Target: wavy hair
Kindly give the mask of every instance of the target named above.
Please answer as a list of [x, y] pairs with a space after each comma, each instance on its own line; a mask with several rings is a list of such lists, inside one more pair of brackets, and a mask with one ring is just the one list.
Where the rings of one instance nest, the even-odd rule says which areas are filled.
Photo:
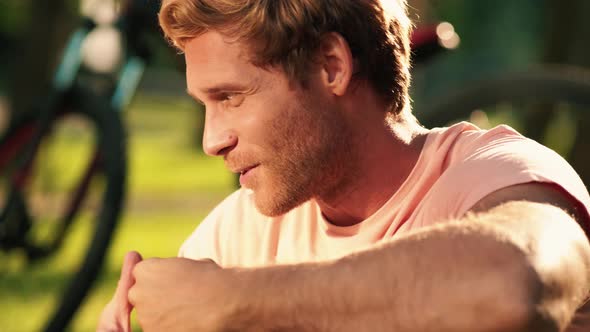
[[395, 115], [400, 113], [409, 103], [408, 91], [410, 83], [410, 35], [412, 26], [407, 14], [406, 0], [163, 0], [159, 16], [159, 22], [169, 42], [181, 51], [189, 40], [209, 30], [215, 30], [237, 41], [244, 42], [251, 47], [251, 62], [259, 67], [280, 65], [289, 78], [304, 83], [314, 57], [317, 53], [322, 36], [330, 31], [341, 34], [348, 43], [357, 67], [356, 74], [368, 81], [390, 107], [390, 111]]

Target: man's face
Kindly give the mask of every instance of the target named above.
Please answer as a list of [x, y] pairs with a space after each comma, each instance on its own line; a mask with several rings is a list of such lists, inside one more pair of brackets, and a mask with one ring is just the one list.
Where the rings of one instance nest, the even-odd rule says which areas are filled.
[[208, 32], [190, 41], [185, 47], [188, 92], [206, 106], [206, 119], [203, 144], [206, 154], [224, 157], [227, 168], [240, 174], [240, 183], [253, 191], [255, 204], [261, 213], [271, 216], [279, 216], [316, 195], [320, 195], [336, 188], [343, 177], [342, 164], [349, 141], [348, 128], [340, 110], [330, 94], [322, 88], [320, 71], [312, 72], [305, 88], [288, 80], [284, 72], [278, 69], [262, 69], [248, 62], [247, 51], [243, 44], [228, 41], [221, 35], [215, 32]]

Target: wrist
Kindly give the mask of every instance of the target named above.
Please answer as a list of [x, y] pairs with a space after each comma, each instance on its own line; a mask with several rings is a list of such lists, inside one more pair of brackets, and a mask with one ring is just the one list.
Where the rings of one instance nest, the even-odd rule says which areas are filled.
[[231, 269], [234, 304], [225, 327], [230, 330], [250, 331], [294, 329], [299, 330], [306, 330], [309, 325], [305, 316], [308, 311], [313, 314], [309, 316], [317, 316], [315, 301], [309, 302], [311, 294], [319, 295], [314, 290], [314, 283], [312, 279], [317, 277], [317, 266], [309, 264], [278, 266], [259, 268], [239, 268]]
[[244, 268], [226, 268], [226, 273], [228, 277], [226, 283], [230, 289], [229, 290], [230, 297], [223, 325], [221, 330], [240, 331], [250, 331], [260, 320], [262, 303], [261, 298], [265, 289], [262, 289], [259, 281], [260, 273], [258, 269]]

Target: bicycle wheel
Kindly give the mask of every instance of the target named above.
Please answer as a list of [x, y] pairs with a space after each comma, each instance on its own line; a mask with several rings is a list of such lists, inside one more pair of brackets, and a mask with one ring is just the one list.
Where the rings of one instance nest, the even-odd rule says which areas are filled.
[[562, 66], [547, 66], [540, 69], [506, 74], [466, 85], [440, 98], [436, 98], [421, 109], [416, 110], [417, 116], [427, 128], [443, 126], [463, 120], [469, 120], [484, 128], [501, 123], [509, 124], [526, 136], [534, 139], [558, 152], [571, 163], [581, 176], [588, 187], [590, 183], [590, 136], [590, 72], [582, 68]]
[[[0, 277], [2, 292], [17, 301], [30, 295], [27, 287], [41, 287], [42, 300], [27, 299], [40, 305], [32, 319], [42, 316], [42, 312], [49, 312], [46, 318], [31, 323], [33, 329], [39, 329], [42, 323], [45, 331], [64, 331], [98, 274], [122, 208], [126, 173], [126, 146], [123, 127], [119, 117], [106, 100], [76, 85], [62, 99], [50, 118], [39, 120], [39, 113], [22, 117], [9, 128], [0, 140], [0, 162], [2, 193], [2, 219], [0, 223], [0, 244], [3, 272]], [[14, 281], [19, 279], [20, 290]], [[19, 326], [24, 322], [13, 322]]]

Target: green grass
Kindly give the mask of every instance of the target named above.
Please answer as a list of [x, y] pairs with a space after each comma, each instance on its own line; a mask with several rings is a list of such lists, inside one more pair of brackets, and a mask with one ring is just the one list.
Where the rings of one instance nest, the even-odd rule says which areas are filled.
[[[129, 179], [126, 209], [117, 231], [99, 280], [82, 306], [71, 327], [71, 331], [94, 331], [99, 314], [112, 295], [118, 279], [121, 263], [125, 253], [130, 250], [137, 250], [145, 257], [170, 257], [176, 255], [180, 245], [213, 206], [232, 190], [233, 177], [223, 168], [223, 160], [205, 157], [194, 145], [195, 129], [197, 119], [195, 107], [188, 101], [153, 98], [138, 98], [131, 110], [126, 115], [129, 131]], [[53, 307], [69, 273], [80, 261], [92, 229], [90, 218], [83, 218], [77, 222], [63, 249], [50, 260], [29, 266], [19, 254], [0, 256], [0, 332], [38, 331]], [[57, 191], [67, 188], [72, 174], [82, 167], [89, 150], [87, 143], [92, 141], [85, 126], [76, 123], [60, 131], [55, 147], [46, 152], [46, 157], [39, 167], [44, 171], [46, 180], [41, 185]]]
[[[86, 221], [77, 225], [65, 248], [51, 260], [34, 266], [22, 269], [18, 266], [14, 266], [12, 271], [5, 271], [0, 279], [0, 288], [2, 295], [0, 299], [0, 307], [3, 313], [0, 317], [0, 331], [37, 331], [53, 304], [69, 273], [80, 261], [81, 249], [90, 231], [90, 223]], [[118, 230], [99, 281], [83, 306], [72, 327], [72, 331], [93, 331], [99, 313], [114, 291], [118, 277], [123, 256], [128, 250], [136, 250], [146, 257], [166, 257], [175, 256], [179, 245], [194, 228], [197, 222], [204, 215], [186, 216], [162, 215], [138, 219], [128, 215], [123, 220]], [[14, 265], [22, 265], [16, 261]], [[18, 261], [18, 256], [12, 259]]]

